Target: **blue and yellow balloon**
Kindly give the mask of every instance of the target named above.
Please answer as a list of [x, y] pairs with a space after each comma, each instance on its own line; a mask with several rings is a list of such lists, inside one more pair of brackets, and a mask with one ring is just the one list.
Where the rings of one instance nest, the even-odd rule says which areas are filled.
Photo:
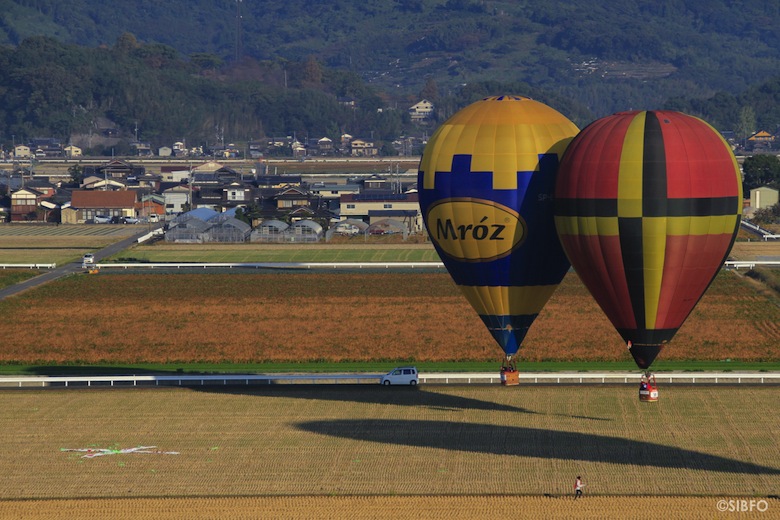
[[539, 102], [520, 96], [487, 97], [462, 109], [440, 126], [428, 142], [420, 163], [418, 181], [419, 198], [424, 221], [434, 246], [452, 277], [509, 359], [517, 353], [529, 328], [570, 267], [556, 235], [553, 213], [553, 194], [559, 161], [568, 144], [578, 132], [577, 127], [559, 112]]

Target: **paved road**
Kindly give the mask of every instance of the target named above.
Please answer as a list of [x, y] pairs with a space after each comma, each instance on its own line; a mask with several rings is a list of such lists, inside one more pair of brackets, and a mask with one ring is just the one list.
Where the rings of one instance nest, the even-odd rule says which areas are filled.
[[[53, 281], [68, 275], [83, 271], [82, 267], [80, 262], [73, 262], [45, 272], [37, 276], [6, 288], [0, 289], [0, 300]], [[112, 244], [94, 253], [96, 262], [127, 249], [135, 243], [139, 237], [148, 234], [150, 230], [145, 225], [144, 228], [134, 235]]]

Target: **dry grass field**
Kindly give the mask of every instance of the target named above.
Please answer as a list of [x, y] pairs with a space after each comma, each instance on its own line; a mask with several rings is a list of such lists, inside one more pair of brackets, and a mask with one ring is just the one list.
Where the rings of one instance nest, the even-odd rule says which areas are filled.
[[38, 225], [0, 225], [0, 264], [39, 263], [55, 263], [59, 265], [76, 260], [85, 253], [99, 249], [142, 230], [140, 226], [114, 225]]
[[[280, 272], [268, 274], [122, 274], [76, 275], [0, 302], [1, 363], [48, 364], [229, 362], [240, 363], [272, 361], [461, 360], [494, 361], [502, 354], [477, 316], [445, 273], [300, 273]], [[780, 356], [780, 307], [777, 295], [751, 279], [725, 270], [718, 277], [662, 356], [662, 360], [777, 360]], [[521, 361], [586, 360], [624, 361], [629, 359], [620, 338], [575, 274], [569, 274], [535, 322], [521, 349]]]
[[[780, 393], [778, 387], [665, 386], [658, 404], [638, 403], [634, 386], [421, 386], [417, 389], [381, 387], [377, 385], [287, 386], [130, 389], [3, 390], [0, 394], [0, 466], [4, 470], [0, 493], [0, 518], [486, 518], [497, 513], [529, 518], [608, 518], [613, 517], [716, 518], [719, 500], [762, 499], [771, 517], [778, 515], [777, 482], [780, 471], [780, 428], [772, 411]], [[62, 449], [135, 447], [143, 444], [179, 454], [113, 454], [89, 459]], [[584, 499], [571, 501], [573, 478], [580, 473], [586, 484]]]

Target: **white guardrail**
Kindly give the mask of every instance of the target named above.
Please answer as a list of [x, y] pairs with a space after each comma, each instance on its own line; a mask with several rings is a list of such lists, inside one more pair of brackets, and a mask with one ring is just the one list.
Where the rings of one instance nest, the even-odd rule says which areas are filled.
[[229, 268], [253, 268], [260, 269], [264, 268], [283, 269], [322, 269], [326, 268], [341, 269], [377, 269], [404, 268], [409, 269], [432, 268], [444, 268], [443, 262], [349, 262], [331, 263], [313, 262], [309, 263], [289, 262], [267, 262], [263, 263], [102, 263], [93, 265], [99, 269], [131, 269], [135, 268], [156, 269]]
[[752, 269], [756, 266], [780, 266], [780, 261], [724, 261], [724, 267], [738, 269], [743, 268]]
[[[265, 263], [105, 263], [95, 264], [94, 267], [100, 269], [190, 269], [225, 268], [230, 269], [234, 268], [277, 269], [397, 269], [401, 268], [414, 269], [424, 269], [428, 268], [443, 269], [445, 265], [441, 262], [345, 262], [335, 263], [313, 262], [308, 263], [290, 262], [267, 262]], [[723, 267], [736, 269], [745, 268], [752, 269], [756, 266], [780, 266], [780, 261], [726, 261]]]
[[[17, 387], [79, 387], [190, 386], [296, 384], [377, 384], [383, 374], [321, 374], [246, 374], [194, 375], [190, 374], [172, 375], [116, 375], [94, 376], [0, 376], [0, 388]], [[780, 372], [672, 372], [655, 374], [656, 382], [671, 384], [780, 384]], [[604, 372], [600, 373], [582, 372], [521, 372], [519, 376], [521, 384], [638, 384], [640, 377], [639, 372]], [[420, 384], [496, 384], [500, 382], [500, 375], [497, 371], [493, 373], [419, 373]]]
[[46, 264], [41, 264], [35, 263], [37, 264], [0, 264], [0, 269], [13, 268], [39, 269], [53, 269], [57, 267], [56, 263]]
[[[90, 266], [81, 266], [102, 269], [201, 269], [216, 268], [231, 269], [235, 268], [276, 269], [414, 269], [443, 269], [445, 265], [441, 262], [344, 262], [336, 263], [314, 262], [305, 263], [297, 262], [232, 263], [153, 263], [135, 262], [133, 263], [101, 263]], [[780, 261], [729, 261], [724, 262], [724, 267], [738, 269], [743, 268], [752, 269], [756, 266], [780, 266]], [[35, 269], [53, 269], [57, 267], [56, 263], [50, 264], [0, 264], [0, 269], [20, 268]]]

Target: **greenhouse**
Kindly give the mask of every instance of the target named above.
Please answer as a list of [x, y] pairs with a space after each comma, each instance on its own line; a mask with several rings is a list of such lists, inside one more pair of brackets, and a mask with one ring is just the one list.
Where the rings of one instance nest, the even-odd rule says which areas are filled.
[[208, 242], [235, 243], [246, 242], [251, 232], [251, 227], [246, 223], [233, 217], [225, 218], [216, 217], [212, 222], [216, 221], [204, 234], [204, 241]]
[[287, 223], [277, 220], [265, 220], [250, 233], [250, 242], [282, 242], [285, 240], [284, 235], [285, 231], [290, 227]]
[[207, 241], [205, 238], [207, 230], [213, 225], [210, 223], [193, 217], [177, 222], [165, 232], [165, 241], [177, 243], [202, 243]]
[[296, 222], [285, 231], [285, 241], [290, 242], [317, 242], [323, 237], [323, 229], [321, 225], [311, 220], [302, 220]]

